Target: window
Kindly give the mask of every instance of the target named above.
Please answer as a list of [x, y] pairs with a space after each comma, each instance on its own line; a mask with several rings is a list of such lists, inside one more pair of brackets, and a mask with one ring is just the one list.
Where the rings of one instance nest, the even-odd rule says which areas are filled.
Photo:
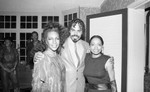
[[69, 26], [69, 24], [72, 20], [77, 18], [77, 13], [72, 13], [74, 14], [69, 14], [64, 16], [64, 26], [67, 27]]
[[38, 28], [38, 16], [21, 16], [20, 19], [20, 28], [23, 29], [33, 29]]
[[58, 23], [59, 21], [59, 16], [42, 16], [42, 28], [44, 28], [44, 27], [49, 21]]
[[12, 15], [13, 16], [7, 15], [0, 15], [0, 29], [11, 29], [9, 28], [13, 29], [11, 28], [16, 28], [16, 16]]
[[20, 33], [20, 61], [26, 61], [26, 56], [27, 58], [26, 54], [27, 55], [26, 49], [27, 43], [27, 41], [31, 39], [30, 36], [31, 38], [31, 33]]

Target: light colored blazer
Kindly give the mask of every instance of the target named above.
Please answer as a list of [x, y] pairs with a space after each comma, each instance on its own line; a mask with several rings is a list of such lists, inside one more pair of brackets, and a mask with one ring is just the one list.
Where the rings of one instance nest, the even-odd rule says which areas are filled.
[[85, 64], [84, 63], [84, 59], [88, 49], [89, 49], [89, 47], [88, 43], [82, 40], [80, 40], [77, 42], [78, 46], [78, 48], [77, 46], [79, 52], [78, 52], [80, 55], [80, 62], [78, 66], [75, 65], [76, 60], [75, 62], [74, 60], [76, 59], [72, 59], [75, 57], [72, 55], [71, 54], [73, 50], [74, 52], [73, 48], [75, 47], [71, 48], [69, 47], [72, 46], [73, 43], [71, 39], [69, 38], [71, 37], [69, 37], [64, 44], [64, 47], [61, 52], [61, 56], [64, 62], [64, 64], [66, 68], [66, 92], [84, 92], [85, 82], [84, 75], [83, 77], [83, 72]]

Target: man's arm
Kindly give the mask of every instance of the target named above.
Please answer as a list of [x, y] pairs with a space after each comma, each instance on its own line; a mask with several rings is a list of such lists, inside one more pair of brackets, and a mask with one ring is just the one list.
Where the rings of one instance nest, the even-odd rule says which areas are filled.
[[115, 77], [114, 64], [114, 58], [112, 57], [109, 59], [108, 60], [106, 63], [105, 67], [108, 73], [110, 79], [110, 83], [112, 91], [113, 92], [117, 92], [117, 87]]
[[36, 52], [33, 59], [34, 63], [35, 64], [44, 58], [44, 54], [41, 52]]

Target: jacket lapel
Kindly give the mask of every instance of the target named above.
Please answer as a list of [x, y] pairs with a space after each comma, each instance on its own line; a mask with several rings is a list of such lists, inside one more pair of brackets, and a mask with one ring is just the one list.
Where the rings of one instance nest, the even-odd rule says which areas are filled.
[[62, 55], [63, 53], [62, 57], [63, 55], [66, 60], [65, 61], [67, 62], [72, 66], [76, 68], [76, 67], [73, 61], [72, 56], [70, 52], [69, 46], [68, 39], [67, 39], [64, 45], [64, 49]]
[[83, 67], [84, 65], [84, 60], [87, 52], [88, 46], [89, 45], [81, 40], [81, 44], [83, 48], [83, 54], [81, 58], [80, 63], [78, 67], [79, 68]]

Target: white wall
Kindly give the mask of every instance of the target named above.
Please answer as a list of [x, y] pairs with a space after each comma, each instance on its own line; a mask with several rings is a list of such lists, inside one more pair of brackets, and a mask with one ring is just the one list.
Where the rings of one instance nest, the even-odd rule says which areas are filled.
[[129, 9], [128, 14], [128, 55], [127, 70], [128, 68], [127, 73], [127, 92], [143, 92], [144, 90], [144, 73], [145, 57], [145, 43], [144, 26], [144, 15], [145, 17], [144, 13], [144, 9], [136, 9], [138, 10], [133, 9]]

